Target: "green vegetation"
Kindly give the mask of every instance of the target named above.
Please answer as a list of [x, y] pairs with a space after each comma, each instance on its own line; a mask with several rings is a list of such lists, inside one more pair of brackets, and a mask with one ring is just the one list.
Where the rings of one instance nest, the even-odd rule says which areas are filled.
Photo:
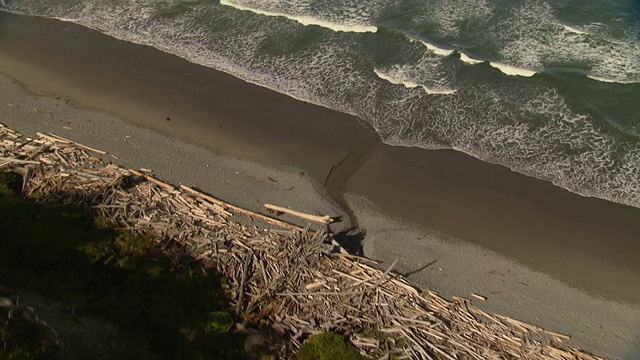
[[363, 358], [354, 347], [345, 341], [344, 337], [338, 334], [328, 332], [315, 335], [310, 338], [308, 342], [303, 345], [299, 350], [297, 354], [297, 360], [354, 360], [363, 359]]
[[[97, 318], [104, 324], [116, 329], [117, 336], [109, 341], [95, 338], [96, 346], [84, 343], [83, 351], [71, 348], [61, 339], [60, 349], [41, 335], [38, 329], [16, 320], [8, 321], [7, 313], [0, 308], [0, 343], [5, 343], [6, 347], [0, 347], [0, 359], [99, 358], [173, 359], [237, 358], [241, 356], [241, 339], [229, 333], [233, 326], [233, 320], [228, 311], [229, 304], [222, 291], [220, 279], [213, 269], [206, 269], [185, 255], [177, 245], [161, 251], [154, 243], [153, 235], [114, 230], [107, 219], [94, 219], [77, 206], [56, 204], [36, 204], [20, 196], [21, 178], [14, 174], [0, 172], [0, 296], [16, 297], [21, 293], [33, 293], [57, 304], [62, 304], [69, 310], [63, 315], [71, 319]], [[57, 323], [50, 323], [55, 330]]]
[[20, 194], [22, 185], [22, 178], [18, 175], [14, 173], [0, 172], [0, 196], [15, 196]]

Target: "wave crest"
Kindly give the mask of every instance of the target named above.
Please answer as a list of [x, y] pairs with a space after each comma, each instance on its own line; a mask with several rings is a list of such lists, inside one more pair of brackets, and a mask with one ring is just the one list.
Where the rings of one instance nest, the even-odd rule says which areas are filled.
[[402, 72], [396, 69], [395, 73], [390, 71], [385, 71], [377, 69], [373, 69], [375, 75], [381, 79], [395, 85], [401, 85], [408, 89], [414, 89], [418, 87], [422, 88], [427, 94], [434, 95], [450, 95], [456, 93], [457, 90], [453, 89], [443, 89], [431, 88], [424, 85], [419, 84], [398, 76]]
[[233, 0], [220, 0], [220, 4], [234, 8], [239, 10], [248, 11], [261, 15], [273, 17], [283, 17], [297, 22], [305, 26], [309, 26], [313, 25], [323, 27], [337, 32], [374, 33], [378, 31], [377, 27], [372, 25], [362, 24], [355, 21], [351, 21], [347, 20], [343, 21], [338, 21], [338, 19], [327, 20], [312, 15], [304, 14], [297, 14], [289, 13], [284, 11], [280, 12], [263, 9], [258, 6], [250, 6], [241, 1]]

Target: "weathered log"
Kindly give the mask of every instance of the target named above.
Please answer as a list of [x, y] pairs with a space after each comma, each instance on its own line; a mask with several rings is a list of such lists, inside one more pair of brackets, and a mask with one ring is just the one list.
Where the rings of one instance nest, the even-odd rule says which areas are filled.
[[321, 216], [313, 215], [282, 207], [270, 204], [264, 204], [265, 208], [279, 212], [286, 213], [303, 219], [321, 223], [328, 224], [334, 221], [329, 215]]

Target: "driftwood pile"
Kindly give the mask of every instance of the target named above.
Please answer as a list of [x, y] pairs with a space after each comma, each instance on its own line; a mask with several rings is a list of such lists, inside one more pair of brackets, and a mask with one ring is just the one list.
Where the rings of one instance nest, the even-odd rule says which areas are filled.
[[[145, 232], [151, 229], [158, 235], [158, 246], [178, 241], [195, 258], [214, 265], [228, 280], [228, 294], [239, 317], [245, 319], [266, 320], [273, 329], [288, 337], [287, 346], [280, 350], [280, 356], [289, 358], [309, 335], [324, 331], [343, 333], [361, 353], [373, 358], [452, 359], [598, 359], [577, 349], [568, 349], [563, 343], [569, 337], [506, 317], [488, 314], [473, 305], [470, 300], [461, 298], [446, 300], [433, 291], [417, 289], [392, 272], [394, 264], [380, 271], [374, 261], [347, 254], [322, 230], [301, 229], [296, 226], [265, 215], [242, 209], [184, 186], [177, 188], [153, 178], [145, 172], [121, 168], [98, 158], [103, 152], [53, 134], [27, 138], [0, 124], [0, 170], [18, 172], [25, 178], [23, 193], [41, 202], [78, 203], [97, 214], [112, 220], [120, 227]], [[268, 230], [245, 226], [229, 221], [230, 215], [239, 213], [260, 219], [287, 230]]]

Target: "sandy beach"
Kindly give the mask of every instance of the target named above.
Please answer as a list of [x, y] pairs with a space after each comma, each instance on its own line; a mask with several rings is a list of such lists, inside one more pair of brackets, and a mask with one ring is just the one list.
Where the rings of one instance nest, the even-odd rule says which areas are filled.
[[387, 264], [399, 258], [399, 271], [417, 283], [448, 295], [468, 296], [472, 291], [488, 297], [484, 308], [571, 335], [576, 346], [613, 358], [640, 358], [640, 261], [640, 209], [576, 195], [549, 184], [453, 151], [431, 151], [387, 146], [355, 117], [299, 101], [148, 47], [127, 43], [70, 23], [0, 13], [0, 88], [0, 121], [25, 134], [50, 131], [104, 150], [121, 165], [153, 169], [158, 178], [199, 188], [245, 208], [263, 212], [263, 203], [272, 203], [311, 213], [344, 217], [332, 230], [339, 233], [354, 227], [366, 234], [360, 251]]

